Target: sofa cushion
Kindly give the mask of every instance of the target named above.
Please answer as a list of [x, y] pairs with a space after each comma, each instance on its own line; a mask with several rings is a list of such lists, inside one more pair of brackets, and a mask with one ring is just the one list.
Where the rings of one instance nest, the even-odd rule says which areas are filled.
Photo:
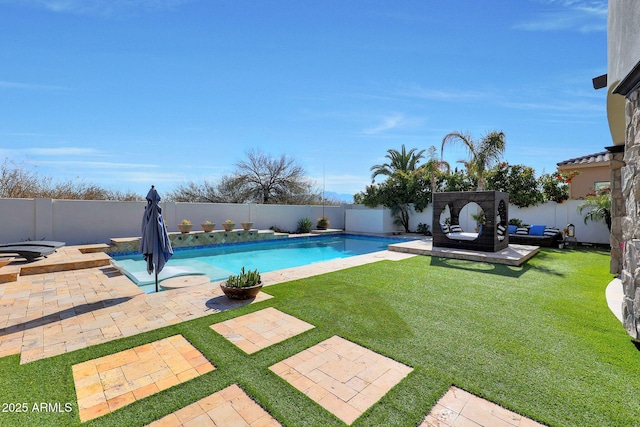
[[517, 229], [517, 226], [515, 225], [508, 225], [508, 233], [511, 234], [515, 234]]
[[544, 235], [552, 237], [560, 233], [560, 230], [556, 228], [548, 227], [546, 229], [545, 227]]
[[543, 236], [545, 231], [546, 226], [544, 225], [532, 225], [529, 230], [529, 235], [536, 236]]

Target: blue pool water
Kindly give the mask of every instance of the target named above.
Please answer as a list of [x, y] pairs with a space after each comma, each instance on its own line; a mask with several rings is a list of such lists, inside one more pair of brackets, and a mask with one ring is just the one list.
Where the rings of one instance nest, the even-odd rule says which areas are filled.
[[[311, 264], [319, 262], [350, 257], [385, 250], [389, 244], [407, 241], [407, 239], [350, 235], [293, 238], [280, 240], [226, 245], [206, 246], [194, 248], [174, 248], [174, 253], [166, 266], [194, 270], [206, 275], [213, 281], [224, 280], [231, 274], [238, 274], [242, 267], [251, 270], [256, 269], [262, 273], [287, 268]], [[146, 264], [141, 254], [133, 254], [123, 255], [113, 254], [112, 257], [120, 267], [139, 278], [141, 274], [147, 277], [137, 284], [146, 292], [155, 292], [154, 277], [146, 274]]]

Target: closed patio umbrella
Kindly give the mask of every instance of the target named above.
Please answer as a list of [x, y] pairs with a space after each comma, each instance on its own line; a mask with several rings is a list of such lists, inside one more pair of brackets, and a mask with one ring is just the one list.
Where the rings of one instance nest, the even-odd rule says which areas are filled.
[[155, 278], [156, 292], [158, 292], [158, 274], [162, 269], [173, 253], [171, 245], [165, 225], [161, 214], [162, 210], [158, 204], [161, 199], [153, 185], [146, 196], [147, 202], [142, 222], [142, 234], [140, 246], [140, 252], [142, 253], [147, 264], [147, 271], [150, 275], [155, 271]]

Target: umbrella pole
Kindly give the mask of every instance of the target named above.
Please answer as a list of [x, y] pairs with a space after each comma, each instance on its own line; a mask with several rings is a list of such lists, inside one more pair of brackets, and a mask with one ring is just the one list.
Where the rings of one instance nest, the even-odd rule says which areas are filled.
[[155, 270], [155, 285], [156, 293], [158, 293], [158, 276], [157, 267]]

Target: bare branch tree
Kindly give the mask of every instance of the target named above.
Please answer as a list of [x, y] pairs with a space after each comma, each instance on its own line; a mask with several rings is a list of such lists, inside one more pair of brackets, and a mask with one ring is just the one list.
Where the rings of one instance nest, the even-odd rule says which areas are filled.
[[235, 182], [242, 187], [247, 199], [259, 203], [291, 203], [306, 195], [314, 194], [312, 184], [305, 176], [305, 170], [292, 159], [287, 159], [283, 154], [277, 159], [259, 151], [253, 150], [246, 153], [247, 159], [237, 163], [237, 170], [234, 175]]
[[26, 169], [23, 164], [17, 164], [6, 158], [0, 168], [0, 197], [7, 198], [42, 198], [88, 200], [125, 200], [130, 201], [143, 200], [142, 197], [130, 191], [126, 193], [108, 190], [93, 184], [82, 182], [67, 181], [53, 184], [51, 177], [41, 177], [35, 172]]
[[213, 203], [225, 202], [224, 198], [219, 194], [218, 187], [212, 181], [206, 180], [200, 184], [192, 181], [181, 185], [171, 192], [166, 195], [167, 200], [178, 202], [190, 202]]
[[17, 164], [6, 158], [0, 168], [0, 197], [5, 198], [28, 198], [41, 197], [42, 189], [47, 186], [49, 180], [41, 178], [37, 174], [26, 169], [23, 164]]

